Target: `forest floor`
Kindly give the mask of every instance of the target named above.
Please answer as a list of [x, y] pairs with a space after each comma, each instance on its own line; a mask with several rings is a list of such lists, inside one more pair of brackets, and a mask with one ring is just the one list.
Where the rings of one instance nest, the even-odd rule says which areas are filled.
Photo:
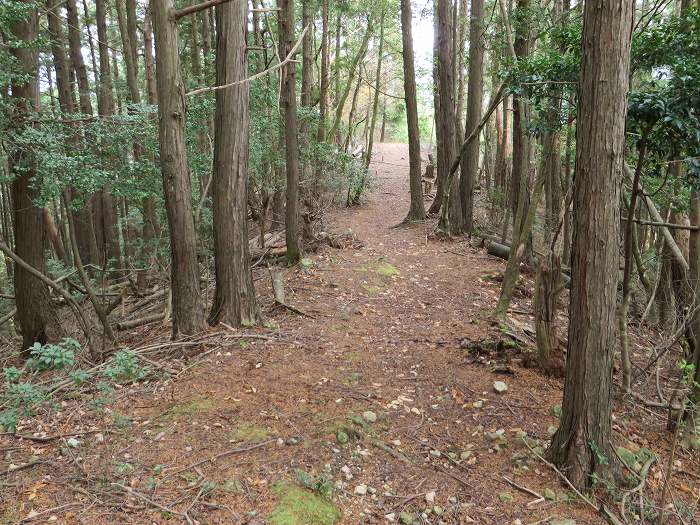
[[[100, 411], [92, 409], [102, 394], [92, 393], [92, 404], [68, 396], [43, 424], [27, 420], [17, 431], [31, 439], [0, 436], [3, 459], [0, 504], [3, 523], [26, 521], [61, 523], [237, 523], [287, 525], [398, 523], [462, 524], [605, 523], [604, 519], [578, 498], [536, 454], [546, 447], [562, 397], [562, 382], [520, 365], [525, 350], [532, 347], [531, 276], [524, 276], [506, 322], [495, 325], [488, 320], [497, 300], [504, 261], [488, 256], [476, 241], [441, 241], [430, 238], [432, 222], [397, 228], [408, 208], [408, 157], [405, 145], [383, 144], [373, 160], [378, 182], [363, 206], [333, 211], [327, 219], [330, 232], [351, 231], [362, 244], [339, 249], [326, 246], [309, 256], [311, 264], [285, 271], [286, 300], [306, 316], [274, 305], [267, 271], [255, 270], [266, 325], [249, 331], [261, 339], [221, 338], [221, 343], [188, 353], [186, 366], [175, 375], [117, 389]], [[651, 468], [643, 494], [658, 497], [673, 437], [665, 431], [665, 415], [629, 401], [615, 401], [615, 445], [652, 449], [660, 459]], [[699, 492], [698, 464], [679, 448], [672, 493], [677, 500], [695, 502]], [[127, 344], [141, 345], [145, 339], [167, 340], [168, 328], [158, 325], [126, 334]], [[634, 349], [639, 360], [646, 358], [645, 335], [636, 334]], [[638, 523], [627, 500], [627, 523]], [[508, 391], [496, 393], [495, 381], [505, 382]]]

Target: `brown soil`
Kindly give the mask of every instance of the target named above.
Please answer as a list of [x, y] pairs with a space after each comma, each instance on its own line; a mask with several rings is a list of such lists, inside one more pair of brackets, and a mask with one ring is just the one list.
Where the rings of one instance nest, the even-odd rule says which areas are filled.
[[[331, 232], [351, 231], [365, 246], [337, 249], [326, 246], [310, 256], [311, 268], [286, 270], [287, 301], [308, 317], [274, 306], [267, 271], [256, 270], [257, 284], [268, 323], [254, 332], [273, 338], [239, 343], [222, 337], [222, 346], [202, 345], [209, 354], [189, 356], [187, 369], [176, 377], [117, 389], [102, 414], [90, 409], [84, 400], [68, 400], [41, 425], [33, 420], [18, 431], [24, 435], [41, 430], [48, 434], [96, 431], [75, 437], [80, 443], [71, 448], [67, 436], [44, 443], [4, 435], [0, 443], [5, 469], [34, 457], [47, 462], [2, 477], [1, 514], [8, 523], [39, 513], [36, 522], [101, 524], [114, 523], [263, 523], [279, 502], [278, 481], [297, 482], [326, 475], [334, 487], [333, 502], [342, 512], [341, 524], [386, 523], [386, 514], [412, 512], [418, 523], [546, 524], [546, 518], [575, 518], [579, 524], [606, 522], [579, 500], [530, 503], [537, 498], [506, 483], [505, 476], [541, 495], [549, 487], [559, 496], [572, 494], [555, 473], [525, 448], [515, 434], [522, 430], [546, 446], [550, 427], [558, 424], [551, 409], [561, 401], [562, 383], [519, 365], [522, 354], [505, 332], [514, 332], [527, 341], [520, 328], [531, 324], [530, 309], [531, 278], [524, 277], [506, 327], [487, 321], [497, 299], [504, 262], [486, 255], [476, 241], [447, 242], [430, 239], [433, 223], [396, 227], [408, 210], [406, 146], [389, 144], [380, 146], [376, 161], [378, 184], [363, 206], [335, 211], [328, 220]], [[623, 444], [627, 438], [667, 459], [671, 436], [665, 432], [663, 414], [621, 401], [616, 408], [616, 440]], [[676, 475], [675, 497], [697, 498], [698, 478]], [[144, 345], [143, 339], [165, 339], [168, 327], [157, 326], [129, 333], [133, 345]], [[661, 484], [658, 464], [652, 468], [647, 490], [658, 491]], [[504, 429], [506, 445], [496, 446], [486, 433]], [[423, 509], [439, 505], [445, 512], [420, 518]], [[679, 452], [683, 470], [694, 470], [689, 455]], [[507, 382], [507, 393], [495, 394], [493, 381]], [[357, 424], [367, 410], [377, 415], [377, 421]], [[366, 496], [353, 493], [361, 483], [369, 487]], [[338, 444], [338, 431], [344, 432], [351, 442]], [[214, 462], [195, 463], [228, 451]]]

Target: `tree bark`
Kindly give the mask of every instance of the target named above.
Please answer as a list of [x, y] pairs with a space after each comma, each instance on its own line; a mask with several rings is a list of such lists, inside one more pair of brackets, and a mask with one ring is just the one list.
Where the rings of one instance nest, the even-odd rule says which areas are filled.
[[196, 239], [184, 134], [185, 122], [184, 88], [181, 71], [177, 25], [171, 16], [174, 6], [173, 0], [153, 0], [151, 6], [156, 39], [156, 77], [158, 101], [160, 157], [167, 215], [170, 228], [172, 309], [172, 337], [197, 333], [204, 328], [204, 314], [200, 295], [199, 274], [196, 249]]
[[330, 38], [329, 29], [329, 0], [321, 0], [322, 33], [321, 36], [321, 60], [320, 81], [319, 122], [317, 140], [322, 143], [326, 138], [325, 128], [328, 111], [329, 69]]
[[403, 59], [404, 88], [409, 146], [409, 160], [410, 208], [405, 221], [417, 221], [425, 219], [425, 212], [421, 176], [421, 162], [420, 133], [418, 119], [415, 72], [412, 32], [412, 23], [411, 0], [401, 0], [401, 20]]
[[[439, 109], [440, 115], [437, 138], [438, 146], [438, 180], [442, 179], [447, 185], [447, 179], [452, 161], [456, 156], [455, 133], [455, 116], [453, 66], [454, 55], [452, 47], [453, 41], [451, 27], [451, 0], [438, 0], [438, 25], [439, 101]], [[449, 202], [449, 219], [448, 224], [441, 223], [439, 229], [449, 235], [461, 233], [462, 229], [462, 218], [461, 201], [459, 193], [459, 179], [454, 177], [450, 183]]]
[[[121, 252], [119, 242], [119, 233], [117, 229], [117, 217], [115, 203], [109, 188], [103, 187], [94, 197], [94, 201], [99, 201], [95, 209], [96, 213], [92, 224], [97, 226], [95, 235], [101, 239], [97, 249], [105, 256], [105, 262], [110, 259], [115, 265], [121, 263]], [[104, 0], [95, 0], [98, 39], [100, 80], [98, 94], [98, 114], [103, 117], [111, 116], [114, 111], [109, 53], [107, 41], [107, 26]]]
[[[93, 111], [90, 88], [87, 73], [82, 54], [82, 49], [79, 19], [75, 0], [67, 0], [65, 4], [67, 15], [69, 51], [72, 68], [76, 76], [78, 87], [80, 112], [87, 116], [93, 116]], [[85, 196], [85, 202], [82, 206], [74, 208], [76, 232], [82, 262], [95, 264], [99, 263], [100, 257], [95, 235], [92, 213], [92, 197]], [[70, 189], [70, 197], [74, 197], [75, 191]]]
[[440, 95], [439, 91], [440, 77], [439, 42], [440, 30], [438, 12], [438, 0], [433, 0], [433, 65], [432, 69], [433, 85], [433, 111], [434, 125], [436, 140], [436, 165], [435, 196], [428, 210], [428, 215], [434, 215], [440, 212], [445, 191], [445, 174], [439, 167], [442, 156], [442, 144], [438, 137], [440, 133], [442, 116], [440, 110]]
[[[527, 192], [527, 184], [524, 184], [522, 179], [529, 177], [529, 142], [526, 129], [529, 118], [529, 107], [518, 94], [513, 94], [512, 164], [511, 177], [511, 209], [515, 227], [520, 198], [530, 201]], [[531, 0], [517, 0], [517, 14], [516, 18], [514, 48], [516, 61], [529, 56], [529, 12]]]
[[626, 104], [629, 80], [630, 46], [633, 11], [631, 3], [594, 0], [584, 5], [583, 51], [577, 115], [577, 152], [574, 195], [574, 222], [570, 319], [565, 386], [560, 427], [554, 435], [548, 454], [551, 459], [577, 488], [583, 489], [591, 485], [594, 474], [605, 479], [616, 473], [617, 459], [611, 448], [611, 409], [612, 369], [615, 344], [615, 324], [616, 296], [619, 274], [620, 185], [624, 159]]
[[[208, 322], [212, 325], [223, 322], [235, 327], [255, 324], [259, 318], [250, 265], [247, 214], [249, 102], [249, 84], [243, 83], [216, 92], [215, 128], [213, 186], [213, 225], [216, 289]], [[247, 77], [246, 40], [248, 7], [247, 2], [228, 2], [215, 7], [217, 43], [216, 68], [216, 85], [223, 85], [239, 81]]]
[[[9, 152], [9, 162], [10, 174], [14, 177], [12, 183], [12, 198], [15, 233], [15, 253], [28, 264], [43, 274], [45, 270], [44, 247], [46, 234], [42, 210], [33, 203], [39, 195], [39, 187], [35, 182], [37, 161], [30, 147], [26, 150], [13, 141], [9, 141], [11, 148]], [[36, 8], [29, 8], [24, 17], [10, 22], [10, 33], [19, 41], [27, 45], [9, 48], [10, 53], [26, 76], [12, 79], [10, 102], [13, 108], [13, 122], [14, 132], [19, 135], [31, 127], [30, 115], [34, 108], [38, 93], [36, 81], [36, 73], [38, 65], [38, 55], [34, 42], [38, 35], [38, 13]], [[58, 339], [61, 334], [60, 325], [56, 315], [51, 306], [48, 288], [44, 283], [21, 266], [16, 266], [14, 276], [14, 290], [17, 316], [23, 340], [22, 349], [26, 351], [35, 343], [44, 344]]]
[[[281, 68], [282, 81], [281, 106], [284, 112], [284, 125], [286, 160], [286, 234], [287, 258], [292, 263], [296, 263], [301, 257], [301, 248], [299, 234], [299, 213], [298, 209], [299, 199], [299, 161], [297, 108], [295, 78], [296, 65], [290, 62]], [[287, 57], [294, 44], [294, 0], [279, 0], [279, 35], [280, 57]]]
[[63, 23], [58, 10], [62, 0], [48, 0], [47, 5], [47, 14], [49, 30], [51, 37], [51, 46], [56, 76], [56, 84], [60, 109], [65, 113], [71, 113], [75, 111], [75, 103], [74, 96], [71, 86], [69, 66], [68, 59], [65, 52]]
[[[484, 53], [483, 30], [484, 0], [471, 0], [468, 94], [465, 133], [470, 134], [480, 121], [483, 102], [483, 69]], [[462, 212], [463, 230], [467, 234], [473, 229], [473, 195], [475, 183], [478, 177], [479, 159], [479, 139], [471, 143], [467, 152], [463, 157], [460, 180], [460, 192]]]

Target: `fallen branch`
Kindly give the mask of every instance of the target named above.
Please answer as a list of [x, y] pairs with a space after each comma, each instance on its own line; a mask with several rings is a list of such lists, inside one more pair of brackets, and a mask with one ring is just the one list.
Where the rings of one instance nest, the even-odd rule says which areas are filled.
[[188, 517], [186, 513], [182, 513], [161, 504], [155, 501], [140, 493], [135, 491], [131, 488], [117, 483], [111, 483], [112, 486], [116, 487], [141, 500], [163, 511], [182, 518], [187, 520], [189, 524], [192, 523], [190, 518]]
[[276, 441], [276, 439], [271, 439], [253, 444], [247, 446], [231, 449], [202, 460], [196, 462], [186, 467], [179, 468], [170, 473], [170, 475], [194, 469], [199, 466], [208, 463], [214, 463], [220, 459], [228, 456], [242, 453], [258, 449], [266, 446]]
[[160, 321], [163, 321], [164, 317], [164, 312], [159, 312], [161, 313], [154, 314], [140, 318], [118, 322], [116, 326], [117, 330], [127, 330], [133, 328]]
[[535, 491], [528, 488], [524, 486], [520, 485], [511, 479], [503, 475], [503, 478], [508, 484], [521, 491], [537, 498], [536, 500], [532, 501], [527, 504], [528, 507], [537, 503], [539, 503], [545, 500], [544, 496], [541, 495]]
[[81, 308], [72, 296], [55, 281], [51, 279], [43, 273], [36, 269], [21, 258], [10, 249], [5, 242], [0, 241], [0, 250], [9, 257], [19, 266], [43, 282], [48, 286], [58, 292], [74, 309], [80, 325], [86, 338], [87, 343], [90, 349], [91, 355], [97, 355], [96, 350], [93, 345], [88, 322]]
[[578, 490], [569, 480], [555, 465], [548, 461], [536, 452], [533, 449], [527, 442], [523, 441], [532, 454], [542, 461], [546, 465], [559, 475], [564, 482], [586, 503], [595, 510], [603, 515], [613, 525], [624, 525], [612, 512], [603, 505], [599, 507]]
[[30, 468], [37, 465], [49, 463], [48, 461], [40, 460], [36, 460], [12, 467], [8, 467], [5, 471], [0, 471], [0, 476], [4, 476], [13, 473]]
[[15, 307], [13, 310], [6, 315], [0, 319], [0, 325], [4, 324], [17, 314], [17, 310]]

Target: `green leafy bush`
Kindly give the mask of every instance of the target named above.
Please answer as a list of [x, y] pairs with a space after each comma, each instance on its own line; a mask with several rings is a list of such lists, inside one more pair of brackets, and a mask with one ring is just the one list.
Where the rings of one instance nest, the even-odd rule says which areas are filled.
[[27, 368], [40, 371], [49, 370], [61, 370], [72, 367], [75, 361], [75, 351], [81, 348], [79, 343], [75, 340], [71, 338], [66, 338], [59, 344], [48, 344], [42, 345], [36, 342], [30, 349], [31, 358], [27, 360]]
[[149, 372], [148, 368], [141, 365], [139, 359], [133, 351], [127, 350], [123, 350], [118, 352], [113, 356], [103, 373], [104, 376], [113, 381], [118, 383], [139, 381], [145, 378]]

